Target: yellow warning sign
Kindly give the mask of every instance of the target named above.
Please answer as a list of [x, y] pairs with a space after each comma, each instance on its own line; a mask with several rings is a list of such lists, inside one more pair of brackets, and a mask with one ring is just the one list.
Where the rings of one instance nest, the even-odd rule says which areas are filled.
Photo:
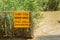
[[30, 12], [14, 12], [14, 28], [29, 28], [30, 26]]

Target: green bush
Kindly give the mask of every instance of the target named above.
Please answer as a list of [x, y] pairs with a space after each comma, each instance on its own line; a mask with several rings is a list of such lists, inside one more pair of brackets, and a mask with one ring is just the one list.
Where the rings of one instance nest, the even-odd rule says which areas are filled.
[[47, 10], [51, 11], [55, 11], [58, 10], [59, 6], [59, 2], [60, 4], [59, 0], [49, 0], [48, 3], [47, 7], [48, 5], [47, 9], [48, 8]]

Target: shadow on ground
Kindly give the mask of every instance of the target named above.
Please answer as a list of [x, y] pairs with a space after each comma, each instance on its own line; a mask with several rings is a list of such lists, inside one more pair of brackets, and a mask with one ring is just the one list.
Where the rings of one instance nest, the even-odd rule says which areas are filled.
[[53, 35], [49, 36], [41, 36], [37, 37], [37, 40], [60, 40], [60, 35]]

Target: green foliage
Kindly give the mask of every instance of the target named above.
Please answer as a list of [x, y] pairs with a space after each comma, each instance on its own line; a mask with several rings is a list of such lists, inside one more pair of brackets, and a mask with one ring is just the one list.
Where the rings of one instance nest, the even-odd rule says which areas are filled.
[[13, 18], [14, 20], [13, 15], [13, 13], [7, 13], [6, 18], [6, 24], [7, 22], [6, 26], [9, 28], [7, 29], [12, 28], [13, 24]]
[[34, 18], [39, 19], [43, 18], [43, 15], [39, 13], [38, 13], [34, 15]]
[[31, 11], [45, 11], [50, 9], [51, 11], [51, 9], [54, 10], [60, 10], [59, 7], [60, 9], [59, 5], [60, 7], [60, 0], [0, 0], [0, 11], [28, 11], [26, 10]]
[[59, 2], [59, 0], [49, 0], [47, 7], [48, 5], [47, 9], [48, 8], [47, 10], [54, 11], [58, 10]]
[[3, 11], [4, 10], [3, 6], [3, 2], [4, 1], [0, 0], [0, 11]]

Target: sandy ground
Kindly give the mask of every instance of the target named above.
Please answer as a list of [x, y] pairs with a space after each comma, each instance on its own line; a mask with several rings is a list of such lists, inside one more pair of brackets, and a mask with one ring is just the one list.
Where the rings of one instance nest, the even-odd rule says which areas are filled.
[[57, 11], [53, 12], [55, 11], [50, 12], [52, 11], [48, 11], [46, 12], [41, 12], [44, 16], [44, 18], [43, 19], [39, 21], [38, 25], [39, 27], [35, 29], [34, 30], [34, 40], [37, 40], [37, 37], [45, 36], [56, 35], [60, 35], [60, 21], [59, 23], [60, 19], [60, 11]]

